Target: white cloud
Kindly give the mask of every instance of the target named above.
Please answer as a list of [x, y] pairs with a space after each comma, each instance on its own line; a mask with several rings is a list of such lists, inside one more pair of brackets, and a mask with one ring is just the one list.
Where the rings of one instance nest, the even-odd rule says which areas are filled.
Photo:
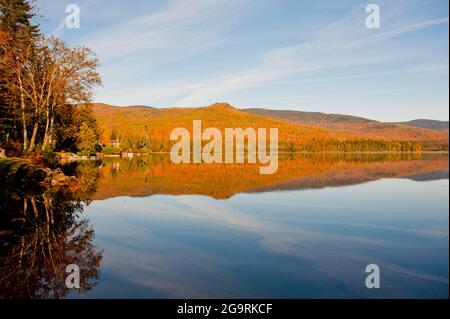
[[146, 57], [147, 61], [145, 68], [151, 67], [152, 63], [157, 64], [172, 62], [184, 57], [202, 52], [223, 42], [223, 36], [232, 21], [240, 15], [240, 8], [248, 4], [250, 0], [221, 0], [217, 1], [203, 0], [171, 0], [164, 7], [129, 21], [104, 29], [89, 36], [84, 42], [97, 51], [102, 60], [107, 61], [118, 58], [123, 59], [129, 57]]
[[318, 31], [309, 42], [272, 49], [259, 57], [259, 66], [234, 74], [230, 74], [214, 79], [202, 84], [200, 88], [193, 89], [175, 104], [179, 105], [206, 104], [212, 102], [229, 93], [275, 81], [291, 76], [304, 74], [315, 71], [391, 61], [400, 61], [419, 53], [412, 52], [408, 47], [396, 52], [388, 51], [383, 53], [382, 48], [377, 47], [379, 43], [405, 34], [441, 24], [448, 24], [448, 17], [412, 23], [405, 17], [407, 10], [417, 2], [409, 2], [383, 1], [383, 12], [387, 12], [383, 22], [383, 28], [374, 35], [372, 29], [367, 29], [364, 24], [364, 6], [358, 6], [354, 8], [341, 20], [330, 24]]
[[382, 41], [397, 37], [407, 33], [418, 31], [432, 26], [443, 24], [449, 24], [449, 17], [448, 17], [434, 19], [417, 23], [412, 24], [403, 26], [399, 28], [388, 32], [382, 33], [372, 36], [370, 36], [353, 44], [372, 44], [377, 41]]

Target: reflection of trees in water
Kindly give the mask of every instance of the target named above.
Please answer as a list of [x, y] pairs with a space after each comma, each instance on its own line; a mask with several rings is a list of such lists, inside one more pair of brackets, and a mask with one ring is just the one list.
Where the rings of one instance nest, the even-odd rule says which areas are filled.
[[100, 175], [98, 169], [102, 165], [102, 161], [95, 161], [87, 160], [89, 161], [74, 162], [66, 164], [62, 167], [64, 172], [68, 175], [73, 175], [77, 177], [78, 188], [77, 191], [77, 197], [84, 200], [85, 202], [89, 204], [91, 200], [91, 198], [96, 192], [99, 179]]
[[26, 195], [22, 192], [17, 190], [13, 191], [7, 190], [0, 195], [0, 298], [61, 298], [67, 296], [71, 291], [66, 286], [65, 281], [67, 276], [66, 265], [75, 264], [80, 267], [80, 288], [77, 292], [84, 293], [93, 288], [99, 278], [99, 268], [102, 257], [102, 253], [93, 245], [94, 231], [87, 220], [80, 217], [87, 202], [87, 195], [94, 190], [96, 184], [95, 175], [91, 175], [79, 192], [72, 192], [67, 188], [51, 189], [41, 194]]
[[274, 175], [259, 175], [259, 167], [266, 165], [260, 163], [252, 164], [247, 163], [241, 164], [175, 164], [171, 162], [169, 154], [155, 154], [150, 156], [129, 158], [104, 158], [98, 171], [100, 175], [98, 186], [93, 198], [98, 200], [122, 196], [133, 196], [140, 197], [164, 194], [171, 195], [201, 195], [208, 196], [218, 199], [226, 199], [238, 193], [247, 193], [295, 189], [295, 190], [352, 185], [384, 178], [402, 177], [439, 171], [448, 167], [448, 154], [406, 153], [355, 153], [330, 152], [326, 153], [279, 153], [278, 170]]

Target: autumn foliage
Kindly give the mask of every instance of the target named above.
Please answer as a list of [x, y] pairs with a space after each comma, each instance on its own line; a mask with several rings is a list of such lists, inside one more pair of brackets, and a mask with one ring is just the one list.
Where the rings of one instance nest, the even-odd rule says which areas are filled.
[[114, 138], [120, 140], [120, 146], [122, 150], [147, 153], [156, 152], [168, 152], [173, 144], [169, 139], [171, 131], [178, 127], [187, 128], [192, 134], [192, 121], [201, 119], [203, 128], [212, 127], [217, 128], [223, 132], [225, 128], [278, 128], [279, 136], [279, 148], [280, 152], [319, 151], [418, 151], [435, 148], [439, 144], [439, 149], [444, 150], [448, 149], [448, 141], [441, 140], [435, 141], [432, 135], [431, 140], [419, 140], [413, 135], [397, 137], [393, 134], [391, 139], [382, 137], [348, 134], [329, 129], [285, 121], [260, 115], [251, 114], [235, 108], [227, 104], [215, 104], [209, 107], [191, 108], [168, 108], [160, 109], [145, 107], [117, 107], [101, 104], [95, 104], [93, 108], [93, 114], [99, 124], [102, 142], [107, 145]]

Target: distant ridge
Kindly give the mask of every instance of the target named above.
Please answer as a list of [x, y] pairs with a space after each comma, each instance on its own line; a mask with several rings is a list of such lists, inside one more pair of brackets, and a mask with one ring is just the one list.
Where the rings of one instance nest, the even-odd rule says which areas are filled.
[[328, 129], [332, 131], [350, 135], [365, 136], [372, 138], [387, 140], [408, 140], [429, 141], [434, 140], [443, 141], [448, 139], [448, 122], [444, 122], [431, 120], [417, 120], [408, 122], [398, 123], [382, 122], [355, 116], [336, 114], [329, 114], [317, 112], [308, 112], [288, 110], [274, 110], [259, 108], [249, 108], [241, 110], [250, 113], [279, 119], [295, 123], [314, 126]]
[[249, 113], [269, 116], [273, 117], [282, 118], [287, 120], [311, 124], [316, 124], [321, 122], [334, 123], [340, 123], [345, 122], [356, 123], [360, 122], [367, 123], [373, 123], [378, 121], [371, 120], [366, 118], [353, 116], [349, 115], [335, 114], [328, 114], [320, 112], [308, 112], [304, 111], [284, 110], [275, 110], [260, 108], [248, 108], [242, 110]]
[[125, 106], [127, 107], [132, 108], [136, 108], [151, 109], [155, 109], [154, 107], [142, 105], [129, 105], [131, 106]]
[[151, 106], [143, 105], [136, 105], [118, 106], [112, 105], [104, 103], [94, 103], [90, 105], [92, 105], [96, 107], [108, 107], [106, 108], [113, 107], [131, 108], [135, 108], [152, 109], [158, 109], [156, 108]]
[[417, 120], [413, 120], [405, 122], [400, 122], [396, 124], [401, 124], [414, 127], [422, 128], [426, 128], [438, 131], [448, 131], [449, 129], [449, 121], [442, 121], [423, 119], [415, 119]]

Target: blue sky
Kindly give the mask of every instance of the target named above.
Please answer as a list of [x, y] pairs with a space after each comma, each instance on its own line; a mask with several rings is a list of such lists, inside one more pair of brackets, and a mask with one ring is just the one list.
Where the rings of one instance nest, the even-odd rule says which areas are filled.
[[[449, 84], [449, 4], [447, 0], [373, 0], [369, 1], [345, 0], [317, 0], [313, 1], [285, 0], [235, 0], [39, 0], [38, 4], [45, 20], [41, 21], [43, 31], [61, 38], [71, 45], [85, 45], [95, 50], [99, 56], [104, 85], [97, 90], [95, 101], [119, 105], [146, 105], [159, 107], [182, 106], [203, 106], [218, 102], [227, 102], [238, 107], [259, 107], [350, 114], [388, 121], [397, 121], [421, 118], [449, 120]], [[71, 2], [81, 7], [81, 29], [68, 29], [64, 27], [65, 9]], [[368, 29], [365, 24], [367, 14], [364, 9], [371, 2], [380, 6], [381, 25], [379, 29]]]

